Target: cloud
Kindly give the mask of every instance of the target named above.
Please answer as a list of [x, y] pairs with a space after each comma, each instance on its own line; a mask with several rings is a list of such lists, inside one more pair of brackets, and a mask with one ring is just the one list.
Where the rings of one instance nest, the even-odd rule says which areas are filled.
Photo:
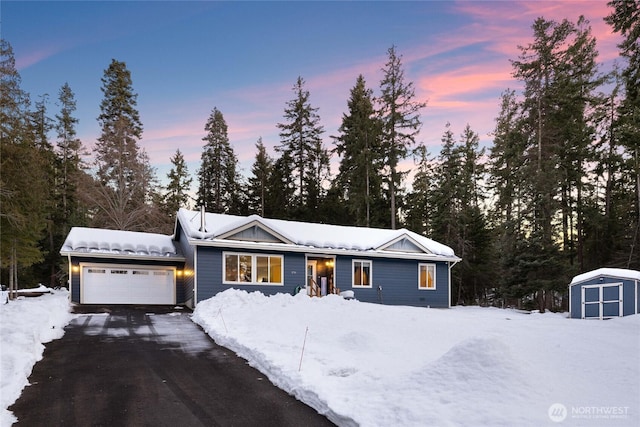
[[596, 39], [601, 61], [609, 61], [618, 57], [616, 45], [621, 40], [604, 21], [604, 17], [611, 13], [611, 9], [604, 0], [565, 0], [563, 1], [520, 1], [498, 2], [477, 2], [459, 1], [455, 3], [456, 10], [472, 19], [475, 24], [474, 32], [466, 32], [467, 36], [476, 36], [481, 33], [492, 35], [489, 50], [509, 55], [513, 59], [519, 54], [518, 45], [526, 46], [532, 39], [532, 25], [537, 18], [541, 17], [547, 20], [553, 20], [560, 22], [564, 19], [577, 23], [579, 16], [583, 15], [589, 22], [593, 35]]
[[27, 50], [26, 52], [14, 52], [15, 56], [15, 65], [17, 70], [21, 71], [29, 67], [47, 59], [63, 51], [63, 47], [59, 45], [42, 45], [35, 48]]
[[[610, 12], [605, 1], [542, 1], [498, 2], [466, 1], [453, 3], [453, 11], [464, 23], [451, 31], [428, 35], [428, 40], [416, 38], [417, 42], [399, 46], [407, 81], [414, 82], [418, 100], [429, 101], [421, 116], [423, 124], [418, 140], [426, 143], [434, 154], [438, 153], [445, 124], [449, 121], [457, 136], [468, 122], [485, 146], [490, 144], [494, 121], [499, 112], [500, 93], [509, 88], [517, 89], [522, 85], [511, 76], [512, 68], [509, 60], [518, 59], [520, 45], [525, 46], [532, 41], [532, 24], [539, 16], [559, 21], [565, 18], [575, 22], [581, 13], [589, 20], [600, 51], [600, 61], [610, 61], [618, 57], [616, 45], [620, 39], [602, 19]], [[195, 98], [183, 100], [182, 106], [174, 106], [174, 118], [153, 123], [176, 123], [158, 126], [145, 133], [144, 143], [153, 161], [166, 163], [179, 146], [189, 161], [198, 164], [203, 143], [204, 124], [211, 109], [216, 106], [222, 111], [229, 127], [229, 138], [246, 174], [255, 156], [255, 143], [260, 136], [271, 154], [275, 155], [274, 147], [280, 143], [276, 124], [284, 121], [283, 115], [286, 102], [294, 96], [292, 89], [297, 75], [291, 75], [270, 83], [231, 88], [211, 94], [200, 94]], [[321, 121], [325, 128], [324, 140], [329, 149], [332, 144], [330, 136], [336, 135], [352, 88], [359, 74], [363, 74], [369, 87], [377, 94], [383, 67], [387, 59], [386, 49], [377, 55], [355, 58], [350, 62], [338, 64], [332, 71], [303, 75], [311, 95], [311, 104], [319, 109]]]

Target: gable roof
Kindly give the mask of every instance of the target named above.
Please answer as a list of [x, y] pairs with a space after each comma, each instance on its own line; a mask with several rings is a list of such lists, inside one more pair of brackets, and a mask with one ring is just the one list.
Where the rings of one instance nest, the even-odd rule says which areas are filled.
[[625, 279], [640, 280], [640, 271], [626, 269], [612, 268], [601, 268], [595, 270], [583, 273], [574, 277], [570, 284], [571, 285], [586, 281], [597, 277], [604, 276]]
[[173, 259], [179, 260], [184, 259], [177, 251], [173, 243], [172, 236], [159, 234], [128, 231], [78, 227], [73, 227], [66, 238], [60, 251], [60, 255], [66, 255], [120, 258]]
[[258, 239], [242, 242], [249, 247], [266, 246], [273, 248], [274, 244], [292, 250], [297, 250], [361, 254], [363, 253], [393, 256], [399, 255], [456, 261], [460, 260], [451, 248], [426, 237], [405, 229], [396, 230], [322, 224], [264, 218], [254, 215], [246, 217], [222, 214], [204, 213], [205, 230], [200, 230], [202, 222], [201, 212], [179, 209], [176, 226], [180, 225], [192, 245], [208, 245], [223, 246], [231, 244], [241, 232], [255, 226], [274, 239], [270, 241]]

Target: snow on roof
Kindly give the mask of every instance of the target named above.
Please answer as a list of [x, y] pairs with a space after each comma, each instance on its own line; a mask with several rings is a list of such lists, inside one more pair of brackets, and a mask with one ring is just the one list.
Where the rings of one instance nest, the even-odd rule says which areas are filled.
[[384, 245], [404, 237], [411, 239], [429, 253], [440, 256], [455, 258], [453, 249], [426, 237], [405, 229], [396, 230], [312, 223], [264, 218], [257, 215], [246, 217], [221, 214], [205, 213], [205, 230], [201, 231], [201, 215], [199, 211], [180, 209], [178, 213], [178, 219], [188, 237], [192, 239], [207, 240], [215, 240], [220, 236], [255, 222], [259, 223], [296, 245], [301, 246], [325, 249], [341, 249], [353, 251], [373, 251], [378, 250]]
[[124, 255], [135, 255], [143, 257], [178, 257], [177, 252], [172, 240], [172, 236], [159, 234], [138, 232], [79, 227], [73, 227], [67, 237], [60, 252], [64, 255], [72, 253], [103, 254]]
[[608, 276], [613, 277], [640, 280], [640, 271], [626, 269], [614, 268], [601, 268], [595, 270], [583, 273], [574, 277], [570, 284], [572, 285], [578, 283], [594, 278], [601, 276]]

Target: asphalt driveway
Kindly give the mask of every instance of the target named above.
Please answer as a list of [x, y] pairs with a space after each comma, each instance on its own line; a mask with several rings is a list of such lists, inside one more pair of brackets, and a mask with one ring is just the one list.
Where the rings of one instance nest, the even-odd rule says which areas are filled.
[[36, 364], [22, 395], [10, 409], [19, 419], [18, 425], [31, 426], [322, 426], [334, 425], [317, 412], [276, 387], [263, 375], [229, 350], [216, 344], [189, 318], [190, 312], [173, 308], [112, 306], [108, 307], [77, 307], [83, 312], [67, 326], [64, 337], [46, 345], [43, 360]]

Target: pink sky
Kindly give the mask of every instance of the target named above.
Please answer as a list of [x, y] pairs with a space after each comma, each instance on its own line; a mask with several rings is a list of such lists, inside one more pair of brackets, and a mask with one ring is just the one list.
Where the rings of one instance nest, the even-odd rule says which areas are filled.
[[[465, 17], [467, 24], [453, 28], [449, 31], [431, 34], [415, 44], [397, 44], [398, 53], [402, 54], [406, 80], [414, 83], [418, 100], [428, 103], [422, 114], [423, 127], [418, 140], [425, 142], [434, 156], [440, 150], [440, 139], [448, 121], [457, 136], [467, 124], [479, 135], [483, 146], [490, 146], [494, 121], [499, 111], [500, 94], [507, 89], [519, 89], [520, 84], [511, 77], [512, 69], [509, 60], [518, 59], [518, 45], [525, 45], [532, 41], [531, 25], [538, 16], [559, 21], [566, 18], [576, 23], [580, 13], [590, 20], [593, 34], [597, 38], [602, 69], [610, 69], [613, 60], [618, 57], [617, 43], [619, 38], [602, 19], [610, 12], [605, 1], [562, 1], [505, 2], [463, 1], [455, 3], [455, 12]], [[285, 104], [293, 95], [291, 89], [297, 76], [293, 73], [287, 79], [269, 83], [248, 85], [241, 89], [233, 88], [209, 93], [205, 90], [196, 97], [186, 98], [169, 105], [146, 105], [140, 92], [140, 109], [145, 129], [142, 143], [162, 179], [168, 170], [168, 160], [179, 147], [184, 154], [194, 175], [199, 165], [205, 123], [213, 107], [221, 109], [228, 124], [229, 136], [244, 172], [248, 176], [255, 154], [255, 142], [261, 137], [273, 156], [273, 147], [279, 143], [277, 123], [281, 122]], [[381, 69], [386, 61], [386, 49], [378, 54], [344, 66], [337, 64], [330, 71], [302, 76], [311, 95], [311, 104], [318, 109], [325, 129], [324, 140], [328, 149], [332, 147], [331, 135], [336, 135], [343, 114], [346, 110], [350, 90], [354, 85], [358, 74], [364, 74], [368, 86], [377, 96], [379, 83], [382, 77]], [[84, 141], [93, 141], [98, 130], [96, 125], [81, 135]], [[338, 160], [334, 157], [334, 168]]]

